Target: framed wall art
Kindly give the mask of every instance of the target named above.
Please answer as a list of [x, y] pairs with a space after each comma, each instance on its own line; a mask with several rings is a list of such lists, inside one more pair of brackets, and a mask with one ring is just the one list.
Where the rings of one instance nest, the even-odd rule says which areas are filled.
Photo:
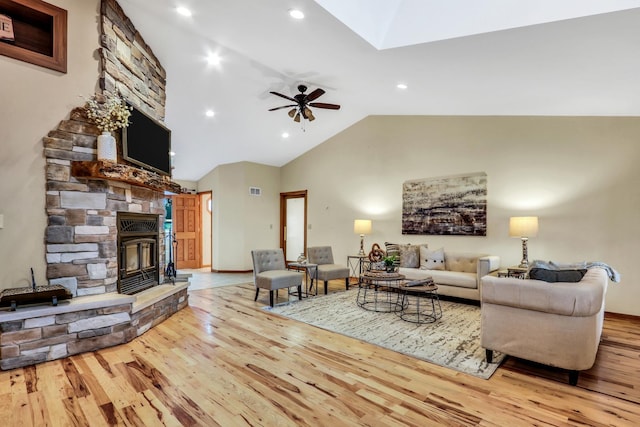
[[403, 183], [402, 234], [443, 235], [486, 236], [487, 212], [487, 176], [484, 172], [459, 175], [429, 178], [407, 181]]

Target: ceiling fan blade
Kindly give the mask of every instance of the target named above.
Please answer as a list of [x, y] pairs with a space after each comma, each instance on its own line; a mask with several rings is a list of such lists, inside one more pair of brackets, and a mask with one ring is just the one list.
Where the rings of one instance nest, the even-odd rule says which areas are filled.
[[293, 104], [295, 105], [289, 105], [278, 107], [272, 108], [267, 111], [273, 111], [285, 108], [294, 107], [298, 105]]
[[321, 108], [328, 109], [339, 110], [341, 106], [336, 104], [322, 103], [310, 103], [307, 105], [317, 108]]
[[325, 93], [326, 92], [322, 89], [318, 88], [313, 91], [306, 96], [306, 101], [312, 101], [316, 99]]
[[298, 102], [297, 100], [285, 95], [272, 91], [270, 93], [274, 95], [279, 96], [290, 101], [294, 102]]

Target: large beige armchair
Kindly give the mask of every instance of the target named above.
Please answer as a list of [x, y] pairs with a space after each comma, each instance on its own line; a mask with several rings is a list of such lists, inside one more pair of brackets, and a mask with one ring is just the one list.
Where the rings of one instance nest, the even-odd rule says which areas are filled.
[[491, 364], [493, 351], [497, 351], [513, 356], [547, 365], [569, 370], [569, 382], [573, 385], [577, 384], [579, 371], [591, 368], [594, 364], [601, 336], [604, 314], [605, 298], [608, 282], [607, 272], [600, 268], [590, 268], [579, 282], [573, 283], [556, 282], [552, 283], [536, 280], [486, 276], [482, 278], [481, 311], [481, 345], [486, 349], [487, 361]]
[[308, 247], [307, 250], [308, 262], [314, 264], [318, 264], [317, 276], [318, 280], [324, 281], [324, 293], [327, 294], [328, 290], [328, 281], [345, 278], [345, 284], [347, 291], [349, 288], [349, 269], [344, 265], [334, 263], [332, 248], [329, 246], [318, 246], [316, 247]]

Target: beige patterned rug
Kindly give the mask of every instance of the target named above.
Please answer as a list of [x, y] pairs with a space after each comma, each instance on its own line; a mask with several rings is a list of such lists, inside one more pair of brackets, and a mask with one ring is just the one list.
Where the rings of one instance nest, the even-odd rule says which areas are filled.
[[506, 356], [494, 351], [493, 364], [486, 363], [484, 350], [480, 345], [480, 307], [448, 301], [441, 301], [443, 317], [434, 323], [419, 325], [403, 321], [396, 313], [378, 313], [365, 310], [356, 305], [357, 289], [321, 296], [317, 296], [272, 307], [264, 307], [267, 311], [373, 344], [436, 364], [485, 379], [489, 379]]

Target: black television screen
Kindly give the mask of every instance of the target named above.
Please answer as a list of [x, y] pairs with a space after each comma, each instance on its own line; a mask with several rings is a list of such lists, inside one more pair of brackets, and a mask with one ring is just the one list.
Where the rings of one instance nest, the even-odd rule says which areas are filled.
[[122, 135], [123, 145], [123, 158], [142, 167], [164, 175], [171, 176], [171, 162], [170, 158], [171, 144], [171, 131], [162, 124], [133, 106], [129, 120], [129, 125], [123, 129]]

